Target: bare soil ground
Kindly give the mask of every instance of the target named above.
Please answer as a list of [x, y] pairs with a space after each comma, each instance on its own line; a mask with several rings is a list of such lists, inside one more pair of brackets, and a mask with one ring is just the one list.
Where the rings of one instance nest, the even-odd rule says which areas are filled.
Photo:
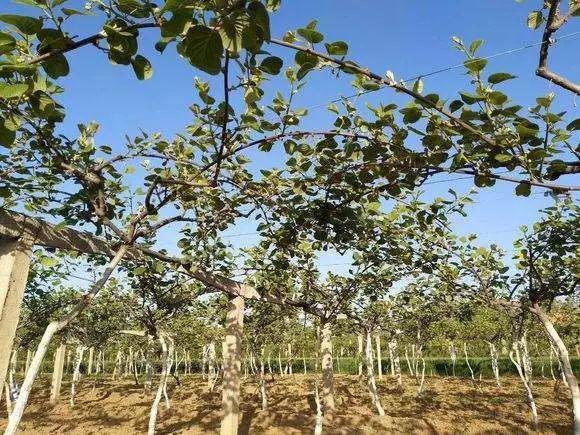
[[[421, 397], [416, 397], [416, 379], [405, 378], [405, 391], [399, 391], [394, 380], [387, 376], [377, 383], [381, 400], [387, 416], [376, 416], [364, 382], [355, 376], [335, 375], [335, 392], [337, 411], [333, 421], [325, 426], [325, 433], [348, 434], [387, 433], [437, 434], [458, 433], [532, 433], [530, 412], [524, 398], [521, 384], [518, 378], [504, 378], [502, 389], [498, 388], [492, 380], [483, 380], [476, 384], [467, 379], [432, 377], [426, 378], [426, 390]], [[61, 403], [54, 407], [48, 406], [49, 379], [42, 379], [32, 394], [21, 425], [21, 432], [29, 434], [123, 434], [146, 433], [149, 410], [153, 395], [144, 395], [142, 388], [128, 379], [112, 382], [85, 378], [81, 383], [75, 407], [71, 408], [68, 403], [69, 395], [68, 384], [64, 383]], [[314, 375], [292, 375], [268, 379], [269, 410], [262, 411], [257, 381], [251, 378], [244, 379], [242, 390], [242, 415], [240, 433], [263, 434], [290, 434], [313, 433], [315, 408], [313, 392]], [[182, 378], [180, 387], [172, 379], [170, 391], [171, 407], [168, 411], [161, 403], [157, 424], [157, 433], [203, 434], [219, 432], [221, 390], [219, 386], [210, 394], [205, 383], [198, 374]], [[553, 380], [537, 379], [534, 385], [540, 420], [539, 433], [552, 434], [571, 434], [572, 420], [568, 393], [561, 384], [557, 392]], [[5, 407], [0, 415], [0, 430], [6, 425]]]

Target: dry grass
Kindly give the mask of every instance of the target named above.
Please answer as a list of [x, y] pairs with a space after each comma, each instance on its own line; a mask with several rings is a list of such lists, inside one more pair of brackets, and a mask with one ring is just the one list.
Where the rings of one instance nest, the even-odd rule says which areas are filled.
[[[426, 379], [426, 390], [421, 397], [416, 397], [416, 380], [409, 378], [405, 380], [406, 391], [398, 391], [395, 381], [387, 377], [378, 383], [381, 400], [387, 415], [381, 418], [375, 414], [365, 384], [355, 376], [337, 375], [335, 393], [338, 408], [333, 421], [325, 426], [325, 433], [355, 434], [360, 433], [531, 433], [529, 410], [523, 397], [521, 384], [517, 378], [505, 378], [501, 390], [490, 380], [483, 380], [477, 385], [465, 379], [435, 377]], [[22, 433], [35, 434], [63, 433], [80, 434], [129, 434], [146, 432], [151, 396], [144, 395], [142, 389], [128, 380], [112, 382], [99, 380], [93, 388], [93, 381], [86, 379], [82, 382], [74, 409], [68, 406], [68, 385], [63, 386], [62, 402], [53, 408], [48, 406], [49, 381], [44, 378], [33, 392], [21, 426]], [[240, 433], [288, 434], [311, 433], [314, 426], [314, 402], [312, 390], [314, 376], [295, 375], [275, 378], [268, 380], [269, 410], [261, 411], [257, 381], [249, 378], [244, 381], [242, 391], [242, 415]], [[172, 380], [171, 389], [172, 408], [167, 411], [162, 403], [158, 418], [157, 433], [185, 433], [189, 434], [214, 433], [219, 430], [221, 391], [219, 387], [212, 393], [208, 393], [205, 382], [198, 376], [187, 376], [178, 387]], [[534, 389], [540, 416], [539, 433], [562, 434], [571, 433], [572, 420], [568, 394], [562, 386], [555, 392], [553, 380], [536, 379]], [[5, 414], [0, 416], [0, 428], [5, 427]]]

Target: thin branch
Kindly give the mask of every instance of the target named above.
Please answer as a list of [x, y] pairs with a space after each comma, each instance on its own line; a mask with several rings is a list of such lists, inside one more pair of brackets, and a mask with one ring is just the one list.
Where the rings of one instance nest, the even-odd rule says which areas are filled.
[[560, 75], [555, 73], [548, 68], [548, 61], [550, 45], [553, 43], [553, 36], [568, 20], [580, 7], [580, 3], [576, 3], [572, 5], [567, 15], [562, 16], [558, 13], [561, 0], [552, 0], [543, 34], [542, 41], [540, 48], [538, 69], [536, 71], [536, 75], [545, 79], [565, 89], [575, 93], [576, 95], [580, 95], [580, 85], [573, 82]]

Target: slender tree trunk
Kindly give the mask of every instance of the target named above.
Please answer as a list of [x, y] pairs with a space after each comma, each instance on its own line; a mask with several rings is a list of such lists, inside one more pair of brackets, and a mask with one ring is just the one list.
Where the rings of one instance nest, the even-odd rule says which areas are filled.
[[25, 367], [24, 373], [26, 373], [27, 372], [31, 362], [32, 358], [32, 353], [31, 349], [27, 349], [27, 353]]
[[525, 389], [526, 393], [526, 398], [530, 407], [534, 428], [537, 428], [538, 424], [538, 416], [536, 404], [533, 395], [529, 375], [526, 374], [525, 369], [525, 365], [523, 361], [526, 357], [521, 353], [525, 351], [520, 340], [513, 343], [509, 356], [512, 362], [516, 367]]
[[94, 351], [94, 347], [90, 347], [88, 353], [88, 358], [87, 375], [92, 375], [93, 371]]
[[223, 415], [220, 430], [220, 435], [236, 435], [238, 430], [239, 420], [240, 396], [240, 378], [241, 366], [240, 362], [242, 339], [244, 311], [245, 304], [244, 299], [240, 296], [230, 298], [229, 305], [229, 309], [226, 321], [226, 335], [223, 345], [223, 384], [222, 401]]
[[82, 345], [78, 345], [76, 349], [76, 353], [75, 358], [73, 374], [72, 378], [71, 387], [70, 406], [74, 407], [75, 403], [76, 391], [77, 385], [79, 381], [81, 376], [80, 369], [84, 352], [86, 347]]
[[375, 338], [376, 339], [377, 365], [378, 379], [381, 380], [383, 375], [382, 368], [382, 364], [381, 345], [381, 341], [380, 336], [377, 332], [377, 334]]
[[400, 359], [398, 355], [397, 347], [397, 343], [396, 339], [392, 339], [389, 343], [389, 350], [392, 356], [392, 360], [394, 375], [396, 375], [399, 388], [402, 389], [403, 385], [401, 367]]
[[4, 435], [15, 435], [26, 405], [33, 383], [36, 378], [42, 362], [52, 338], [55, 334], [68, 326], [70, 322], [76, 318], [92, 301], [100, 290], [105, 284], [117, 266], [128, 250], [128, 246], [122, 245], [108, 264], [101, 278], [95, 283], [91, 287], [90, 291], [84, 295], [74, 308], [59, 321], [51, 322], [46, 329], [44, 334], [38, 346], [28, 371], [25, 376], [19, 396], [10, 415]]
[[367, 375], [367, 384], [372, 403], [376, 407], [377, 411], [380, 416], [386, 415], [382, 406], [378, 395], [374, 373], [373, 361], [372, 338], [370, 331], [366, 331], [366, 352], [365, 350], [366, 357], [365, 359]]
[[260, 384], [261, 402], [262, 410], [266, 410], [268, 402], [266, 388], [265, 376], [264, 355], [264, 351], [263, 347], [261, 351], [260, 364]]
[[153, 347], [154, 345], [154, 340], [152, 336], [148, 335], [147, 338], [147, 342], [144, 357], [145, 355], [145, 371], [144, 392], [148, 395], [150, 393], [152, 388], [153, 368], [152, 359], [154, 351]]
[[546, 313], [542, 310], [540, 306], [536, 304], [534, 307], [534, 312], [542, 323], [547, 332], [550, 339], [557, 351], [560, 362], [562, 366], [562, 371], [564, 375], [571, 393], [573, 406], [574, 424], [574, 432], [576, 435], [580, 434], [580, 391], [578, 383], [571, 366], [569, 355], [568, 351], [563, 341]]
[[307, 373], [307, 368], [306, 363], [305, 352], [304, 349], [302, 353], [303, 365], [303, 369], [305, 376]]
[[476, 381], [473, 370], [470, 364], [468, 356], [466, 343], [464, 341], [464, 345], [463, 345], [465, 360], [468, 367], [471, 375], [471, 378], [475, 383]]
[[[423, 359], [422, 352], [418, 358], [418, 362], [419, 360], [423, 363], [422, 364], [421, 376], [419, 385], [417, 395], [421, 395], [422, 394], [424, 390], [425, 375], [425, 371], [426, 365], [424, 357]], [[417, 374], [418, 372], [418, 364], [417, 366]]]
[[322, 329], [320, 350], [322, 358], [323, 391], [324, 415], [325, 417], [332, 418], [335, 408], [334, 396], [333, 375], [332, 341], [331, 324], [330, 320], [322, 320]]
[[171, 368], [169, 365], [169, 353], [166, 340], [167, 336], [163, 332], [159, 332], [158, 338], [162, 348], [162, 371], [157, 390], [154, 400], [151, 406], [148, 428], [148, 435], [153, 435], [155, 431], [156, 420], [160, 402], [164, 391], [167, 380], [167, 377]]
[[359, 361], [358, 366], [358, 375], [362, 377], [363, 371], [363, 342], [363, 338], [362, 334], [358, 334], [357, 338], [358, 340], [358, 357]]
[[[498, 355], [498, 354], [497, 350], [495, 346], [492, 342], [487, 342], [489, 343], [490, 351], [491, 363], [492, 371], [496, 380], [497, 386], [501, 388], [500, 378], [499, 374]], [[542, 368], [543, 370], [543, 365]]]

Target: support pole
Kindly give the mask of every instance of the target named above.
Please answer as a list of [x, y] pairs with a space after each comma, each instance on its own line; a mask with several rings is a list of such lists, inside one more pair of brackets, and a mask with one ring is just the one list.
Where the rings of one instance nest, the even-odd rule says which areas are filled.
[[31, 253], [31, 245], [23, 240], [9, 240], [0, 238], [0, 394], [5, 381], [16, 331], [20, 315], [21, 307], [28, 276]]
[[223, 385], [222, 402], [223, 414], [220, 431], [220, 435], [236, 435], [238, 432], [240, 402], [239, 404], [241, 364], [241, 349], [243, 325], [244, 308], [245, 304], [244, 300], [241, 296], [237, 296], [230, 299], [229, 304], [229, 309], [226, 320], [226, 336], [224, 340], [222, 352], [223, 356]]

